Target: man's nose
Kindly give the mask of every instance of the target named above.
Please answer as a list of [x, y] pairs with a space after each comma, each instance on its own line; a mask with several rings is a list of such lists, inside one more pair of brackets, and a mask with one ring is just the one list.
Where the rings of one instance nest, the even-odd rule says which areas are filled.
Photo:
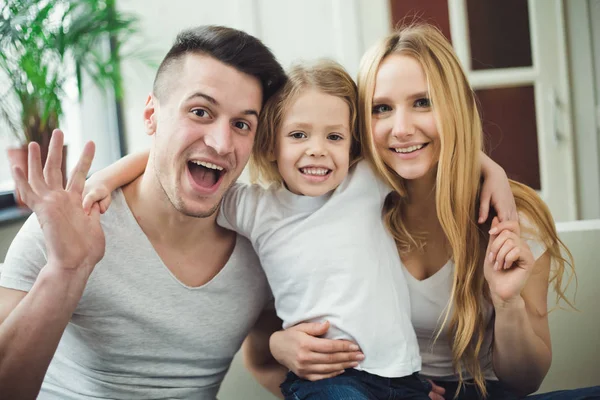
[[232, 130], [229, 121], [225, 121], [221, 122], [215, 123], [209, 128], [204, 140], [206, 145], [214, 150], [219, 155], [226, 155], [233, 152], [233, 147]]

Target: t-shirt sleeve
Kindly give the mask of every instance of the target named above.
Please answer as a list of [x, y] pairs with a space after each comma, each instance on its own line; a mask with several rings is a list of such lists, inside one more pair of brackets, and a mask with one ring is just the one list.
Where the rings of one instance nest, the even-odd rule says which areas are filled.
[[535, 224], [525, 216], [521, 212], [519, 215], [519, 221], [521, 228], [521, 235], [522, 239], [526, 242], [530, 249], [536, 261], [538, 259], [546, 252], [547, 248], [540, 237], [539, 230]]
[[232, 230], [244, 236], [249, 238], [255, 223], [256, 211], [260, 197], [260, 189], [255, 185], [249, 185], [236, 183], [226, 193], [222, 201], [217, 220], [217, 223], [224, 228]]
[[24, 224], [14, 239], [8, 250], [0, 276], [0, 286], [11, 289], [21, 290], [26, 292], [30, 291], [36, 280], [40, 271], [47, 264], [47, 258], [44, 237], [36, 215], [32, 214]]

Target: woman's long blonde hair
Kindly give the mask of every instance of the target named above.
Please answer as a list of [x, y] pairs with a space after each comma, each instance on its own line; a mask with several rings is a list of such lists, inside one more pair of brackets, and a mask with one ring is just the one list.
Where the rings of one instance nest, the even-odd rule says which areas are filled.
[[[394, 32], [373, 46], [362, 59], [358, 77], [360, 129], [363, 155], [372, 162], [378, 172], [395, 190], [386, 200], [384, 221], [396, 240], [400, 252], [410, 251], [423, 247], [423, 241], [416, 232], [409, 232], [402, 218], [402, 209], [407, 197], [404, 180], [386, 165], [376, 149], [371, 126], [373, 99], [377, 71], [383, 60], [390, 54], [400, 54], [412, 57], [420, 63], [427, 78], [429, 93], [440, 139], [440, 153], [437, 168], [435, 199], [437, 216], [449, 245], [451, 257], [455, 265], [450, 303], [453, 311], [449, 321], [454, 369], [463, 385], [463, 371], [470, 373], [482, 396], [486, 396], [485, 381], [479, 358], [482, 351], [492, 351], [483, 348], [486, 329], [486, 304], [490, 299], [482, 267], [488, 240], [489, 223], [481, 228], [477, 223], [481, 172], [479, 162], [479, 154], [482, 148], [482, 127], [475, 96], [451, 46], [439, 30], [429, 24], [415, 24]], [[553, 262], [554, 269], [550, 279], [557, 294], [557, 303], [561, 298], [570, 305], [564, 294], [563, 276], [566, 264], [573, 271], [573, 262], [571, 254], [558, 237], [550, 211], [536, 193], [525, 185], [511, 181], [511, 186], [519, 212], [536, 225], [538, 240], [544, 243]], [[449, 317], [449, 306], [444, 325]]]

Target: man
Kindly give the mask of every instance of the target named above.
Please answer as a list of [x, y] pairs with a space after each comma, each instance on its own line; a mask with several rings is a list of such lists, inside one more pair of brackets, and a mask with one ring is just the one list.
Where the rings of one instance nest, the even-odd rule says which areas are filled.
[[[81, 207], [81, 194], [93, 156], [93, 145], [88, 143], [65, 191], [60, 178], [61, 131], [55, 131], [46, 165], [42, 172], [38, 145], [30, 145], [29, 178], [16, 169], [17, 188], [34, 213], [16, 237], [8, 253], [0, 280], [0, 398], [10, 398], [73, 399], [89, 398], [136, 399], [177, 398], [214, 399], [234, 354], [257, 321], [270, 296], [266, 280], [249, 241], [215, 225], [216, 212], [224, 192], [239, 176], [249, 158], [262, 104], [285, 82], [285, 74], [269, 50], [256, 38], [231, 28], [203, 27], [182, 32], [159, 67], [144, 113], [145, 131], [154, 138], [145, 174], [113, 195], [113, 205], [102, 217], [96, 204], [88, 216]], [[261, 346], [253, 350], [262, 357], [261, 365], [269, 366], [267, 333], [273, 330], [261, 322], [258, 329]], [[281, 368], [274, 368], [273, 382], [281, 382]], [[260, 381], [268, 386], [269, 372]]]

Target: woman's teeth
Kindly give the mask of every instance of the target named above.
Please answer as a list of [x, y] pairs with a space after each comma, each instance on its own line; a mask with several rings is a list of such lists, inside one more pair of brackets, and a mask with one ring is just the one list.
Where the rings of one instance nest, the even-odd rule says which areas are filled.
[[409, 153], [419, 150], [425, 146], [425, 144], [419, 144], [421, 145], [416, 145], [404, 148], [395, 148], [394, 150], [398, 153]]

